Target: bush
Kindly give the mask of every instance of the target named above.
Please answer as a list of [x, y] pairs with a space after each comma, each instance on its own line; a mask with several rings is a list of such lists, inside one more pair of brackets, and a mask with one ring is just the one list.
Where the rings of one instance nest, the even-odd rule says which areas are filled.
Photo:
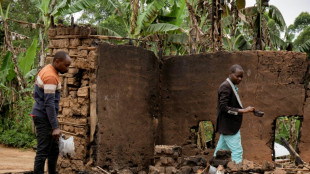
[[0, 143], [10, 146], [17, 147], [27, 148], [31, 148], [36, 145], [36, 138], [34, 133], [32, 133], [32, 122], [30, 114], [34, 100], [29, 96], [20, 97], [16, 102], [9, 103], [4, 107], [2, 107], [2, 118], [0, 122]]

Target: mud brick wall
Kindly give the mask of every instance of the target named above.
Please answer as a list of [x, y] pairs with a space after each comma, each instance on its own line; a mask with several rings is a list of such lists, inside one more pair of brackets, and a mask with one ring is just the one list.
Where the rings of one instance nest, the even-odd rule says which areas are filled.
[[[230, 66], [237, 63], [243, 67], [245, 72], [243, 82], [239, 85], [241, 100], [245, 107], [251, 105], [265, 112], [265, 116], [261, 118], [248, 114], [244, 116], [241, 132], [245, 158], [259, 162], [266, 160], [271, 160], [273, 136], [274, 132], [273, 127], [274, 120], [279, 116], [297, 115], [305, 117], [302, 128], [301, 136], [300, 149], [301, 156], [309, 160], [309, 133], [309, 126], [304, 126], [309, 124], [309, 111], [309, 103], [307, 99], [305, 110], [303, 105], [306, 98], [304, 82], [304, 78], [307, 72], [307, 66], [306, 55], [302, 53], [286, 52], [252, 51], [244, 52], [225, 52], [213, 53], [202, 55], [196, 55], [173, 57], [169, 57], [164, 61], [161, 75], [162, 121], [162, 135], [160, 143], [170, 145], [176, 144], [182, 146], [186, 145], [190, 136], [190, 128], [198, 125], [199, 121], [210, 120], [214, 125], [216, 121], [217, 91], [220, 84], [227, 78]], [[185, 153], [190, 151], [183, 148], [184, 155], [194, 155]], [[219, 136], [217, 133], [216, 142]]]
[[147, 171], [147, 168], [151, 163], [153, 156], [156, 133], [156, 128], [158, 115], [159, 77], [159, 66], [157, 58], [151, 51], [144, 50], [140, 48], [132, 46], [114, 46], [104, 43], [99, 45], [98, 71], [97, 80], [98, 87], [97, 100], [98, 121], [97, 138], [97, 158], [96, 165], [100, 166], [106, 169], [113, 170], [118, 170], [128, 167], [135, 173], [142, 170]]
[[68, 27], [59, 25], [55, 28], [50, 29], [48, 33], [50, 41], [48, 46], [49, 50], [48, 56], [46, 58], [46, 64], [51, 63], [56, 52], [59, 51], [64, 51], [68, 52], [72, 60], [72, 63], [69, 69], [68, 73], [62, 74], [60, 76], [60, 80], [62, 84], [60, 107], [58, 118], [60, 127], [63, 133], [66, 137], [73, 136], [75, 145], [75, 156], [63, 158], [59, 156], [58, 167], [59, 173], [74, 173], [85, 170], [85, 165], [90, 161], [92, 161], [89, 146], [92, 141], [96, 122], [96, 73], [97, 47], [92, 46], [94, 40], [90, 38], [91, 31], [89, 27], [85, 26]]

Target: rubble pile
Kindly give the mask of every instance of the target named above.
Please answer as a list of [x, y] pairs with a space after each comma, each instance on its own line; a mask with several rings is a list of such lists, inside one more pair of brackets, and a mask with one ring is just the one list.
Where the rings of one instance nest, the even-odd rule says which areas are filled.
[[48, 56], [46, 58], [45, 63], [48, 64], [52, 62], [54, 56], [57, 51], [64, 51], [68, 52], [71, 58], [72, 62], [68, 72], [60, 75], [60, 80], [62, 85], [61, 92], [61, 98], [59, 106], [59, 113], [58, 118], [60, 127], [63, 133], [66, 137], [73, 136], [75, 145], [76, 153], [74, 156], [68, 157], [59, 157], [58, 168], [59, 173], [73, 173], [85, 170], [85, 166], [87, 162], [91, 161], [89, 148], [89, 144], [93, 139], [91, 132], [94, 128], [91, 124], [96, 118], [96, 75], [95, 71], [96, 67], [97, 51], [97, 47], [92, 46], [93, 40], [89, 37], [91, 33], [90, 27], [84, 26], [56, 26], [58, 27], [49, 29], [48, 33], [50, 41], [48, 46], [49, 50]]

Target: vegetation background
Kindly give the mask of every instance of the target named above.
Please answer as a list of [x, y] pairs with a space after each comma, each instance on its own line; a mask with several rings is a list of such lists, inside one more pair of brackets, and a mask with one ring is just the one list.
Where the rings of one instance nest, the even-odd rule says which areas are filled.
[[[255, 6], [245, 8], [246, 0], [64, 0], [60, 1], [54, 0], [0, 0], [0, 13], [1, 17], [0, 30], [0, 114], [0, 143], [16, 147], [35, 147], [35, 136], [33, 132], [30, 114], [33, 104], [32, 93], [36, 75], [39, 69], [43, 67], [45, 58], [48, 51], [48, 42], [47, 31], [52, 24], [51, 17], [57, 23], [70, 24], [72, 15], [77, 12], [82, 12], [80, 19], [75, 19], [75, 23], [90, 25], [98, 29], [98, 34], [113, 36], [126, 39], [124, 41], [111, 40], [107, 41], [113, 44], [124, 44], [129, 38], [138, 40], [129, 40], [133, 44], [153, 51], [157, 55], [173, 55], [194, 54], [225, 50], [230, 51], [253, 50], [289, 50], [305, 52], [309, 55], [310, 51], [310, 14], [306, 12], [301, 13], [295, 20], [293, 25], [287, 26], [281, 13], [276, 6], [269, 5], [268, 0], [256, 0]], [[204, 125], [206, 129], [213, 126]]]

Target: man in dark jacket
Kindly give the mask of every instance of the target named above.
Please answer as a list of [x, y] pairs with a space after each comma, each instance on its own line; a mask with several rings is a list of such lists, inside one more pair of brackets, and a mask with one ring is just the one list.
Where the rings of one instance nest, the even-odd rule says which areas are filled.
[[59, 78], [58, 73], [66, 73], [71, 63], [70, 57], [67, 52], [59, 51], [55, 55], [52, 63], [44, 67], [39, 73], [36, 80], [34, 94], [35, 103], [33, 107], [31, 115], [33, 118], [36, 127], [37, 139], [37, 148], [34, 166], [34, 174], [44, 174], [44, 167], [46, 159], [48, 159], [48, 174], [56, 174], [56, 166], [59, 152], [58, 145], [58, 140], [61, 134], [59, 127], [57, 118], [59, 107], [60, 94], [61, 84]]
[[239, 97], [237, 85], [242, 81], [243, 75], [243, 68], [239, 65], [233, 65], [230, 69], [230, 73], [228, 78], [220, 85], [218, 92], [218, 98], [217, 117], [216, 132], [220, 132], [220, 136], [214, 155], [215, 157], [217, 150], [230, 150], [232, 153], [232, 161], [238, 163], [242, 162], [242, 157], [243, 151], [241, 143], [240, 129], [242, 122], [243, 113], [253, 112], [256, 108], [249, 106], [243, 110], [243, 106]]

